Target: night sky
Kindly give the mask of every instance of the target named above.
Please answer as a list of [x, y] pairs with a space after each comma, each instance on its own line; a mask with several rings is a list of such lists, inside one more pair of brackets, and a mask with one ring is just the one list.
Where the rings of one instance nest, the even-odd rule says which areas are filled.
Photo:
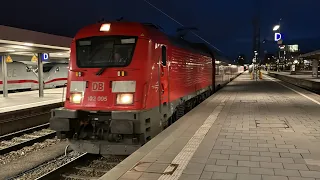
[[[272, 28], [282, 17], [281, 26], [281, 32], [284, 34], [285, 40], [294, 40], [291, 42], [299, 42], [308, 39], [320, 38], [319, 8], [320, 6], [320, 0], [261, 0], [257, 3], [258, 0], [148, 0], [150, 2], [185, 26], [195, 26], [200, 30], [196, 33], [218, 48], [225, 54], [234, 58], [241, 52], [251, 57], [252, 43], [252, 19], [254, 12], [259, 10], [261, 18], [261, 40], [266, 39], [272, 40], [273, 36]], [[27, 1], [17, 0], [6, 1], [2, 3], [0, 20], [0, 24], [54, 34], [73, 37], [78, 29], [86, 25], [94, 23], [103, 17], [105, 20], [114, 20], [122, 16], [129, 21], [150, 22], [161, 25], [168, 33], [174, 33], [177, 27], [182, 27], [149, 5], [143, 0], [44, 0], [31, 0]], [[262, 51], [266, 50], [271, 51], [277, 46], [273, 43], [262, 45]], [[307, 45], [309, 49], [320, 48], [316, 42], [307, 41]], [[191, 36], [190, 39], [200, 41], [201, 40]]]

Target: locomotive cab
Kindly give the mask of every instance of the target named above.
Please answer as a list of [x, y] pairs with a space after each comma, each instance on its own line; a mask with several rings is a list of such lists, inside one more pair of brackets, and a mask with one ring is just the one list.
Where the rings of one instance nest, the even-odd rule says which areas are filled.
[[[78, 150], [96, 154], [129, 154], [133, 152], [143, 144], [152, 136], [145, 133], [149, 123], [144, 123], [146, 118], [151, 112], [145, 110], [145, 96], [147, 92], [147, 75], [148, 71], [145, 67], [152, 63], [148, 57], [148, 49], [149, 40], [141, 25], [133, 22], [130, 27], [120, 22], [115, 23], [97, 24], [87, 27], [79, 31], [71, 45], [70, 65], [68, 75], [66, 98], [64, 107], [52, 110], [50, 125], [52, 129], [57, 131], [60, 137], [67, 137], [71, 143], [72, 148]], [[151, 134], [156, 131], [150, 131]]]

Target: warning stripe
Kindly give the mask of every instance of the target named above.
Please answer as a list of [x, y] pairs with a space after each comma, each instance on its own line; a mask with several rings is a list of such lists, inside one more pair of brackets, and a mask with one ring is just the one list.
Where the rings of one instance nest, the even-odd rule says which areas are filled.
[[58, 81], [65, 81], [68, 79], [66, 78], [58, 78], [50, 80], [46, 82], [44, 83], [47, 84]]
[[[224, 100], [222, 100], [219, 105], [213, 111], [198, 130], [195, 133], [184, 147], [174, 159], [172, 162], [166, 169], [163, 174], [157, 179], [160, 180], [178, 180], [191, 159], [193, 155], [196, 151], [206, 135], [218, 117], [220, 113], [225, 106]], [[174, 170], [174, 167], [170, 165], [177, 165], [177, 168]], [[174, 171], [173, 174], [167, 172], [171, 172]]]
[[[7, 83], [9, 84], [13, 84], [28, 83], [38, 83], [38, 81], [34, 80], [8, 80]], [[3, 84], [3, 81], [0, 81], [0, 84]]]
[[[8, 84], [16, 84], [27, 83], [31, 83], [38, 84], [38, 81], [36, 80], [8, 80], [8, 82], [7, 80]], [[58, 81], [65, 81], [68, 79], [66, 78], [58, 78], [50, 80], [46, 82], [44, 83], [47, 84]], [[3, 81], [0, 81], [0, 85], [4, 84], [3, 83]]]

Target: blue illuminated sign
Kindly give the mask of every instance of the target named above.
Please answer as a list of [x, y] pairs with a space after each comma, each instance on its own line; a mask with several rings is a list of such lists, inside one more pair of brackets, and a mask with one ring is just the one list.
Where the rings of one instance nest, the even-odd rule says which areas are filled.
[[279, 33], [275, 33], [274, 38], [275, 41], [277, 41], [281, 40], [281, 34]]
[[49, 54], [47, 53], [43, 53], [42, 58], [43, 61], [48, 61], [49, 59]]

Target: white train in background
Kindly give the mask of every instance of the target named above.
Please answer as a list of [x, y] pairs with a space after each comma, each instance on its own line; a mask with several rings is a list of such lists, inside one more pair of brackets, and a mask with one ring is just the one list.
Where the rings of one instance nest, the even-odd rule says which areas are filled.
[[[31, 90], [39, 89], [38, 80], [38, 68], [36, 63], [28, 61], [16, 61], [7, 64], [8, 88], [8, 90], [12, 91]], [[43, 66], [43, 70], [44, 88], [52, 88], [64, 86], [67, 82], [68, 70], [68, 63], [58, 63], [44, 62]], [[2, 70], [0, 65], [0, 91], [3, 91], [3, 83]]]

